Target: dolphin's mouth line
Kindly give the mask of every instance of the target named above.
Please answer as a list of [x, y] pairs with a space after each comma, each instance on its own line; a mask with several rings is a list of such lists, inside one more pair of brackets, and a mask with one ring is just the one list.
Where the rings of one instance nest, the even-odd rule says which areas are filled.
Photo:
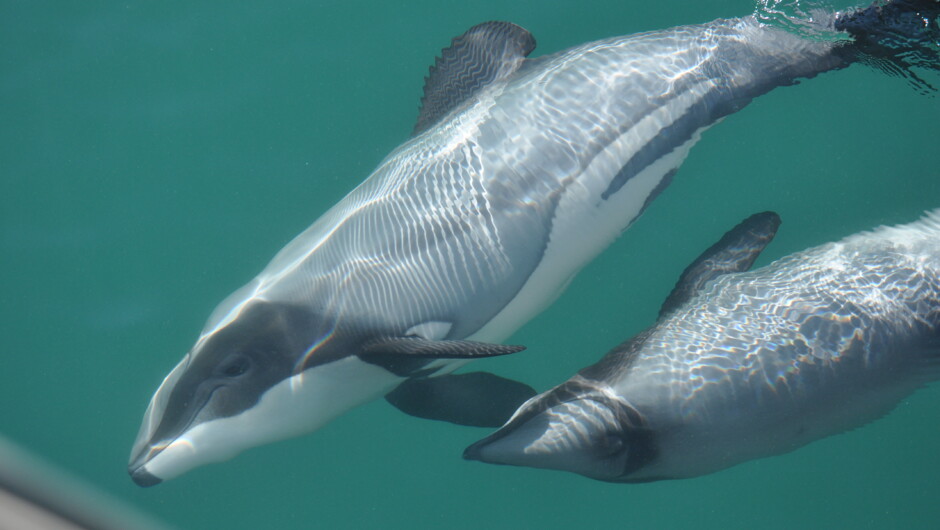
[[[190, 429], [196, 421], [198, 414], [194, 414], [186, 425], [179, 429], [179, 435], [171, 439], [165, 439], [157, 443], [148, 442], [142, 449], [141, 453], [134, 459], [132, 464], [128, 466], [129, 473], [133, 476], [138, 473], [146, 473], [143, 468], [153, 459], [174, 443], [178, 441], [182, 435]], [[198, 410], [202, 410], [211, 399], [215, 392], [227, 385], [223, 384], [219, 384], [210, 391]]]
[[153, 444], [149, 443], [142, 449], [144, 449], [133, 461], [128, 468], [129, 472], [132, 476], [141, 471], [150, 461], [161, 453], [174, 442], [178, 439], [178, 437], [167, 442], [162, 442], [159, 444]]

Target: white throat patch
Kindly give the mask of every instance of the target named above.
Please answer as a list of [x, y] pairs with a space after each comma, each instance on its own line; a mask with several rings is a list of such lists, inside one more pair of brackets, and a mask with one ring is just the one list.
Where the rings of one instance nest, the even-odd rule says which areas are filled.
[[363, 362], [356, 357], [350, 356], [331, 363], [314, 367], [281, 382], [264, 393], [256, 405], [235, 416], [204, 422], [190, 429], [174, 440], [143, 466], [147, 472], [163, 480], [170, 479], [200, 465], [227, 460], [246, 449], [274, 441], [292, 437], [318, 429], [334, 418], [357, 406], [387, 393], [404, 379], [393, 374], [380, 367]]

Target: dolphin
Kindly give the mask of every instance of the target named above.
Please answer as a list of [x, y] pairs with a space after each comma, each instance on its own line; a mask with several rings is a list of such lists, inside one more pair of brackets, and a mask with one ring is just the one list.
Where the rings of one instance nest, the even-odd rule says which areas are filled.
[[813, 441], [858, 427], [882, 416], [919, 387], [940, 377], [940, 208], [911, 224], [876, 229], [788, 256], [762, 269], [745, 272], [779, 227], [779, 217], [770, 212], [752, 216], [723, 237], [686, 270], [662, 308], [660, 319], [651, 327], [613, 349], [596, 364], [586, 368], [562, 384], [526, 402], [500, 430], [465, 449], [464, 458], [492, 463], [571, 471], [598, 480], [630, 483], [701, 476], [753, 459], [789, 452]]
[[899, 0], [884, 7], [917, 16], [895, 21], [864, 10], [820, 17], [819, 29], [843, 36], [842, 40], [808, 39], [761, 23], [753, 16], [597, 41], [537, 59], [526, 59], [536, 45], [531, 33], [508, 22], [489, 22], [471, 28], [443, 50], [426, 79], [420, 112], [412, 137], [385, 158], [371, 176], [280, 251], [257, 277], [223, 301], [212, 313], [193, 347], [167, 376], [152, 397], [131, 452], [128, 472], [138, 485], [151, 486], [206, 463], [225, 460], [250, 447], [312, 431], [351, 408], [380, 396], [408, 414], [462, 424], [498, 427], [535, 391], [526, 385], [483, 372], [452, 374], [458, 366], [476, 358], [513, 353], [522, 348], [499, 344], [556, 298], [574, 275], [630, 225], [668, 184], [702, 131], [770, 89], [890, 51], [895, 42], [883, 30], [897, 27], [918, 37], [935, 23], [919, 17], [921, 4]]

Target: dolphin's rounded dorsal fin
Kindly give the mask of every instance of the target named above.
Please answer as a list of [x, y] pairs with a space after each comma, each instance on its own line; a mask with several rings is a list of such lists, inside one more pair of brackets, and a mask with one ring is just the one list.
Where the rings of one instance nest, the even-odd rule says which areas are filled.
[[699, 293], [704, 285], [717, 277], [727, 273], [747, 271], [767, 245], [772, 241], [781, 222], [778, 214], [769, 211], [752, 215], [727, 232], [719, 241], [706, 250], [684, 270], [672, 292], [668, 295], [660, 309], [659, 318], [671, 312]]
[[535, 39], [527, 30], [508, 22], [491, 21], [476, 25], [452, 40], [452, 44], [443, 50], [426, 77], [420, 112], [412, 135], [422, 133], [484, 86], [509, 76], [521, 66], [525, 58], [536, 47]]

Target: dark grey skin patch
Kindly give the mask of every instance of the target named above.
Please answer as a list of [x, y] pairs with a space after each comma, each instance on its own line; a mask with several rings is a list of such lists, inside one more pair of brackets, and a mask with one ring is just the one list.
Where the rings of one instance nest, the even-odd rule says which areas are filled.
[[207, 339], [198, 352], [194, 352], [184, 372], [173, 388], [159, 424], [150, 442], [175, 438], [200, 418], [217, 418], [234, 416], [255, 405], [266, 390], [292, 375], [297, 359], [313, 340], [302, 332], [309, 329], [310, 313], [295, 306], [267, 303], [257, 303], [245, 308], [242, 315]]
[[[662, 130], [633, 155], [613, 178], [605, 191], [601, 195], [601, 199], [606, 200], [618, 191], [630, 180], [650, 165], [692, 139], [695, 131], [712, 124], [722, 118], [743, 108], [753, 97], [738, 97], [735, 92], [714, 90], [707, 93], [684, 114]], [[667, 105], [671, 103], [667, 98], [661, 105]]]
[[644, 201], [639, 213], [638, 216], [643, 214], [652, 203], [672, 182], [676, 173], [678, 172], [678, 168], [673, 168], [663, 175], [662, 179], [657, 184]]

